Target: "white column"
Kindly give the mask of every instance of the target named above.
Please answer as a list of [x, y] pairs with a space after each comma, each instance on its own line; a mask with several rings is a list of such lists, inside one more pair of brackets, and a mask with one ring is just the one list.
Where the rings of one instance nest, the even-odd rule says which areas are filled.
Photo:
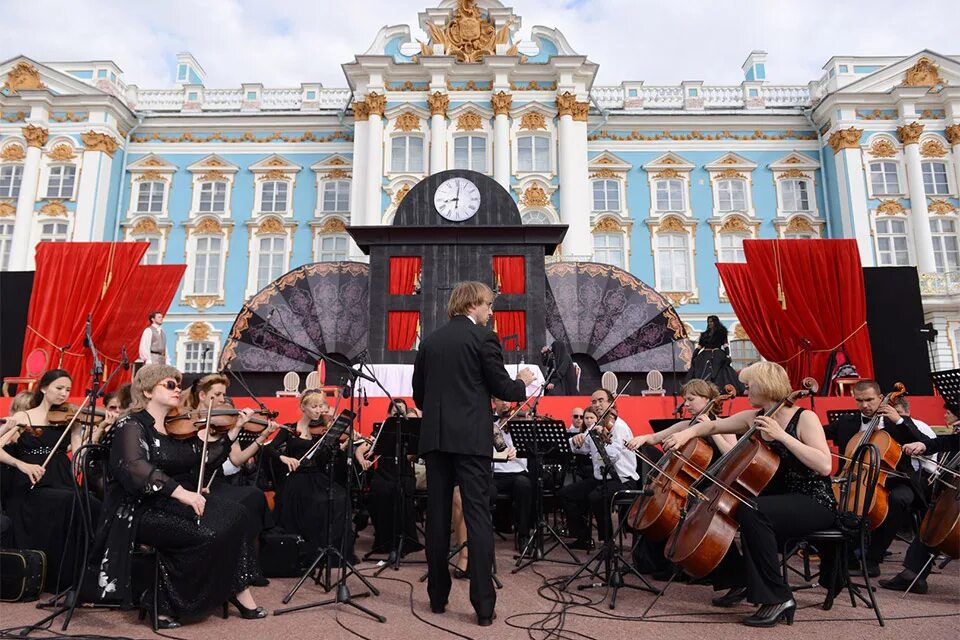
[[868, 203], [860, 140], [863, 130], [851, 127], [836, 131], [829, 137], [829, 143], [833, 149], [841, 214], [842, 237], [856, 239], [862, 266], [875, 266], [875, 261], [867, 202]]
[[923, 182], [921, 161], [918, 142], [924, 126], [915, 122], [898, 128], [898, 135], [904, 146], [904, 156], [906, 163], [908, 188], [910, 197], [911, 218], [918, 272], [922, 274], [936, 272], [936, 268], [926, 195]]
[[26, 155], [18, 200], [10, 251], [9, 271], [25, 271], [31, 269], [33, 248], [30, 239], [39, 178], [42, 146], [46, 144], [48, 137], [48, 130], [28, 123], [22, 130], [27, 143]]
[[431, 175], [438, 173], [447, 169], [447, 155], [446, 151], [447, 143], [447, 119], [445, 115], [435, 113], [431, 116], [430, 127], [431, 138], [430, 145], [429, 172]]
[[72, 240], [81, 242], [100, 241], [104, 240], [104, 227], [106, 219], [106, 205], [109, 194], [112, 163], [112, 157], [118, 146], [117, 141], [110, 135], [91, 131], [81, 135], [86, 149], [83, 154], [77, 194], [77, 203]]
[[494, 179], [506, 189], [510, 189], [510, 142], [509, 138], [510, 126], [509, 118], [512, 105], [512, 95], [502, 91], [493, 95], [491, 100], [495, 114], [494, 123], [493, 159]]
[[367, 131], [367, 160], [365, 180], [366, 184], [364, 199], [364, 206], [366, 211], [365, 224], [370, 225], [380, 225], [382, 217], [381, 195], [382, 189], [383, 163], [383, 117], [385, 109], [386, 100], [384, 95], [371, 92], [367, 97], [366, 101], [369, 112]]
[[[349, 224], [354, 227], [366, 224], [365, 198], [366, 186], [366, 175], [369, 170], [367, 154], [368, 122], [368, 112], [366, 103], [362, 101], [355, 101], [353, 105], [354, 117], [354, 132], [350, 205], [351, 210]], [[352, 237], [349, 241], [348, 253], [351, 257], [358, 258], [363, 255]]]
[[593, 239], [590, 229], [590, 212], [587, 151], [587, 129], [586, 125], [587, 103], [572, 101], [568, 107], [561, 99], [565, 96], [558, 96], [558, 104], [560, 116], [559, 131], [559, 156], [560, 212], [561, 221], [569, 226], [562, 245], [562, 255], [574, 257], [579, 260], [584, 260], [593, 254]]
[[960, 120], [946, 128], [946, 135], [948, 140], [952, 147], [952, 152], [953, 166], [955, 174], [955, 184], [960, 190]]

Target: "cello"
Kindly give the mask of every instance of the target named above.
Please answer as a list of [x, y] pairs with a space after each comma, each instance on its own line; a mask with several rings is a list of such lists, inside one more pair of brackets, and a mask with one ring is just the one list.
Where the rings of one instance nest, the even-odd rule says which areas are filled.
[[[921, 541], [926, 545], [955, 559], [960, 558], [960, 492], [957, 485], [960, 480], [960, 453], [956, 453], [941, 469], [936, 481], [938, 486], [935, 490], [932, 502], [920, 525], [919, 533]], [[952, 482], [947, 482], [943, 477], [944, 472], [952, 476]]]
[[[654, 541], [663, 540], [675, 529], [681, 518], [691, 487], [700, 477], [712, 460], [713, 450], [703, 438], [695, 438], [685, 444], [681, 450], [672, 450], [664, 454], [647, 476], [646, 485], [653, 494], [637, 497], [627, 514], [627, 522], [632, 528]], [[710, 400], [689, 422], [692, 426], [701, 416], [708, 415], [718, 405], [734, 397], [736, 390], [732, 385], [726, 385], [722, 394]]]
[[[727, 552], [739, 527], [735, 514], [738, 507], [756, 508], [751, 499], [759, 495], [776, 473], [781, 459], [761, 437], [755, 422], [739, 439], [735, 445], [708, 468], [700, 479], [692, 485], [686, 512], [680, 524], [672, 533], [665, 548], [665, 557], [694, 578], [705, 577], [718, 566]], [[819, 385], [813, 378], [805, 378], [802, 382], [803, 389], [791, 392], [786, 398], [761, 415], [773, 417], [784, 407], [791, 407], [802, 398], [816, 393]], [[701, 489], [706, 479], [711, 485], [702, 490], [703, 498], [697, 498], [694, 489]]]

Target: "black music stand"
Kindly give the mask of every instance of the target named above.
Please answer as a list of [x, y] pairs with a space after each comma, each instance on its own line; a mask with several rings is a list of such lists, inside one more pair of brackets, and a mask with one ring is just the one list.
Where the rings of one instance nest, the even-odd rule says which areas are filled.
[[932, 372], [930, 374], [931, 379], [937, 392], [947, 401], [955, 404], [960, 403], [960, 369], [953, 369], [944, 371]]
[[[546, 460], [563, 462], [569, 455], [569, 445], [565, 422], [549, 419], [535, 419], [510, 421], [510, 434], [518, 457], [526, 458], [530, 461], [536, 484], [534, 495], [534, 515], [536, 523], [533, 532], [517, 559], [513, 574], [538, 561], [543, 560], [565, 564], [578, 564], [578, 558], [564, 542], [556, 531], [546, 520], [543, 505], [543, 465]], [[562, 547], [571, 557], [572, 561], [552, 559], [545, 557], [558, 546]], [[548, 549], [544, 549], [546, 536], [552, 537], [555, 543]]]

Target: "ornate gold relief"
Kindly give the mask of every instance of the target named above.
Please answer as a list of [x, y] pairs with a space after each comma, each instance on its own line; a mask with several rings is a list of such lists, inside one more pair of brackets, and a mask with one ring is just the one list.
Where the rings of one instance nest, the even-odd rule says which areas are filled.
[[408, 194], [411, 189], [410, 184], [405, 183], [399, 188], [394, 196], [393, 201], [396, 206], [399, 206], [404, 197]]
[[350, 173], [345, 170], [341, 169], [333, 169], [326, 173], [321, 176], [322, 179], [349, 179], [352, 177]]
[[807, 174], [800, 170], [795, 168], [793, 168], [782, 172], [777, 175], [777, 179], [796, 178], [810, 178]]
[[277, 169], [272, 170], [268, 171], [259, 178], [262, 181], [283, 180], [288, 181], [292, 178], [288, 174], [281, 170]]
[[932, 157], [939, 158], [944, 156], [947, 154], [947, 150], [939, 140], [933, 139], [924, 142], [920, 148], [920, 154], [924, 157]]
[[335, 165], [340, 166], [347, 165], [347, 161], [342, 158], [338, 157], [334, 157], [329, 160], [326, 164], [331, 165]]
[[15, 65], [8, 73], [3, 88], [8, 90], [12, 93], [16, 93], [20, 90], [43, 89], [47, 88], [45, 84], [41, 81], [38, 70], [27, 62], [21, 61]]
[[55, 217], [68, 217], [69, 212], [65, 205], [60, 200], [52, 200], [39, 209], [38, 214]]
[[875, 211], [879, 214], [892, 215], [902, 214], [905, 213], [905, 209], [899, 201], [894, 199], [883, 200], [877, 207]]
[[189, 306], [201, 311], [205, 310], [210, 307], [219, 304], [223, 304], [223, 300], [219, 296], [213, 295], [188, 295], [184, 297], [184, 303]]
[[218, 167], [222, 167], [226, 166], [226, 163], [220, 159], [216, 157], [209, 157], [203, 164], [203, 166]]
[[669, 301], [673, 307], [677, 307], [689, 303], [696, 303], [697, 299], [693, 297], [693, 292], [661, 292], [661, 295]]
[[952, 145], [960, 145], [960, 124], [952, 124], [954, 125], [947, 126], [945, 132], [948, 142]]
[[623, 232], [623, 227], [615, 220], [609, 217], [605, 217], [598, 221], [593, 230], [594, 233], [616, 233]]
[[199, 176], [198, 181], [203, 182], [223, 181], [227, 181], [228, 179], [227, 175], [222, 172], [218, 171], [209, 171]]
[[785, 228], [785, 233], [789, 234], [794, 233], [817, 233], [817, 231], [809, 221], [805, 218], [798, 216], [791, 219], [787, 224]]
[[70, 145], [63, 143], [56, 145], [48, 154], [51, 160], [58, 161], [67, 161], [72, 160], [76, 157], [73, 149]]
[[187, 329], [187, 335], [190, 341], [199, 342], [206, 341], [210, 334], [209, 326], [206, 322], [197, 321], [190, 324]]
[[266, 164], [266, 166], [277, 167], [285, 167], [289, 165], [287, 161], [280, 157], [272, 157]]
[[903, 83], [904, 86], [933, 86], [940, 85], [944, 83], [940, 76], [938, 66], [926, 57], [921, 57], [911, 68], [906, 71]]
[[16, 207], [12, 203], [4, 201], [0, 201], [0, 217], [12, 217], [16, 215]]
[[520, 200], [520, 204], [524, 206], [548, 206], [550, 203], [549, 199], [543, 187], [536, 183], [533, 183], [525, 190]]
[[194, 233], [198, 235], [217, 235], [222, 234], [223, 228], [220, 222], [214, 218], [207, 217], [202, 220], [194, 229]]
[[894, 157], [897, 152], [895, 146], [889, 139], [883, 138], [879, 138], [872, 143], [869, 150], [870, 154], [876, 157]]
[[509, 115], [512, 108], [512, 94], [509, 94], [503, 91], [501, 91], [491, 96], [491, 102], [495, 115]]
[[669, 179], [680, 178], [681, 175], [676, 169], [668, 168], [656, 173], [653, 177], [653, 179]]
[[470, 131], [477, 130], [482, 128], [482, 118], [476, 112], [468, 111], [459, 116], [457, 120], [457, 130]]
[[836, 131], [829, 137], [828, 142], [831, 146], [835, 154], [844, 149], [851, 148], [859, 148], [860, 140], [864, 129], [858, 129], [852, 126], [847, 129], [840, 129]]
[[723, 223], [721, 227], [718, 229], [718, 233], [741, 232], [752, 232], [750, 227], [741, 217], [731, 217]]
[[733, 335], [734, 339], [741, 340], [750, 340], [748, 335], [740, 323], [736, 323], [733, 328]]
[[657, 228], [657, 233], [687, 233], [688, 229], [680, 219], [675, 216], [668, 216], [661, 221]]
[[[459, 0], [456, 10], [444, 27], [439, 27], [429, 22], [430, 44], [420, 42], [422, 56], [430, 56], [434, 54], [432, 45], [441, 44], [445, 55], [452, 56], [461, 62], [478, 62], [486, 55], [495, 55], [497, 44], [510, 44], [510, 22], [497, 30], [489, 20], [483, 18], [475, 0]], [[513, 46], [507, 51], [507, 55], [517, 55], [517, 47]]]
[[900, 142], [905, 145], [918, 143], [924, 129], [924, 125], [918, 122], [915, 122], [897, 127], [897, 135]]
[[721, 160], [719, 164], [724, 165], [735, 165], [740, 163], [741, 161], [737, 158], [733, 156], [729, 156]]
[[156, 171], [145, 171], [141, 176], [136, 179], [137, 182], [156, 181], [161, 181], [165, 182], [166, 178], [160, 173]]
[[803, 162], [804, 161], [800, 158], [796, 156], [792, 156], [790, 157], [783, 162], [786, 164], [799, 164]]
[[740, 179], [747, 180], [747, 178], [744, 174], [739, 172], [735, 169], [725, 169], [725, 170], [711, 174], [714, 179]]
[[139, 219], [130, 232], [134, 235], [144, 235], [159, 234], [160, 230], [155, 220], [149, 217]]
[[160, 166], [165, 166], [165, 162], [159, 158], [155, 156], [150, 156], [141, 163], [145, 166], [157, 167]]
[[81, 134], [81, 138], [85, 147], [89, 151], [98, 151], [103, 152], [112, 157], [119, 145], [117, 141], [111, 135], [91, 131]]
[[279, 220], [273, 217], [270, 217], [263, 220], [257, 228], [256, 235], [279, 234], [284, 234], [286, 233], [285, 229]]
[[27, 143], [28, 147], [42, 148], [47, 142], [49, 135], [48, 130], [34, 125], [25, 125], [21, 131]]
[[369, 118], [369, 110], [367, 105], [365, 101], [354, 101], [353, 106], [354, 117], [355, 121], [367, 121]]
[[320, 229], [320, 233], [338, 233], [346, 231], [346, 226], [344, 222], [338, 218], [329, 218], [322, 226]]
[[956, 212], [956, 207], [947, 200], [945, 199], [932, 199], [928, 206], [928, 210], [930, 213], [941, 214], [950, 214]]
[[446, 116], [450, 99], [448, 94], [437, 91], [427, 97], [427, 101], [432, 115], [437, 115]]
[[417, 131], [421, 131], [420, 118], [413, 111], [405, 111], [397, 117], [394, 126], [396, 130], [407, 132], [416, 130]]
[[0, 151], [0, 160], [9, 161], [19, 161], [24, 159], [26, 155], [24, 148], [18, 144], [10, 144]]
[[578, 102], [575, 95], [569, 92], [565, 92], [557, 96], [556, 101], [558, 116], [570, 115], [574, 120], [583, 121], [587, 120], [589, 105], [587, 102]]
[[371, 92], [367, 96], [365, 101], [367, 105], [369, 115], [377, 115], [383, 118], [386, 106], [386, 96], [375, 92]]
[[589, 178], [616, 178], [620, 177], [614, 170], [607, 168], [603, 168], [589, 175]]
[[535, 111], [529, 111], [522, 116], [519, 128], [522, 130], [543, 130], [547, 129], [545, 117], [542, 113]]

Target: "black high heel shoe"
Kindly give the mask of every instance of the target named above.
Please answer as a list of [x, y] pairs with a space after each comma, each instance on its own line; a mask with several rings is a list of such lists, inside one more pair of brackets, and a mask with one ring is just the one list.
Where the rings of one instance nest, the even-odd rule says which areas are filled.
[[[151, 626], [153, 626], [153, 604], [148, 599], [148, 591], [144, 591], [140, 598], [139, 607], [139, 621], [143, 621], [150, 617]], [[166, 630], [180, 628], [182, 625], [177, 619], [168, 617], [159, 617], [159, 614], [156, 621], [156, 628]]]
[[796, 607], [796, 601], [792, 598], [785, 602], [777, 604], [762, 605], [755, 614], [743, 620], [744, 625], [755, 627], [774, 627], [783, 619], [789, 625], [793, 624]]
[[469, 569], [469, 561], [466, 569], [460, 569], [459, 567], [455, 567], [453, 571], [453, 577], [457, 579], [467, 579], [469, 574], [468, 575]]
[[259, 606], [254, 609], [248, 608], [241, 604], [236, 597], [230, 597], [223, 605], [223, 612], [222, 614], [224, 619], [228, 618], [229, 614], [229, 609], [228, 605], [232, 605], [240, 612], [242, 619], [261, 619], [267, 617], [268, 613], [264, 608]]
[[716, 607], [730, 608], [737, 605], [746, 598], [746, 587], [733, 587], [726, 594], [712, 599], [711, 604]]

